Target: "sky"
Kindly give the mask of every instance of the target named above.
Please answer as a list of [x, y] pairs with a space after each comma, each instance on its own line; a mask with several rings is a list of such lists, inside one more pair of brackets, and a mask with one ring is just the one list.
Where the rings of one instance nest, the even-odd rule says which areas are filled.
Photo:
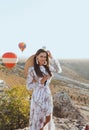
[[[0, 0], [0, 56], [1, 58], [3, 54], [7, 52], [13, 52], [19, 57], [28, 57], [35, 53], [37, 50], [45, 46], [46, 50], [50, 50], [52, 54], [55, 58], [64, 59], [78, 59], [82, 58], [89, 59], [89, 0]], [[23, 52], [19, 49], [18, 45], [20, 42], [24, 42], [26, 44], [26, 48]]]

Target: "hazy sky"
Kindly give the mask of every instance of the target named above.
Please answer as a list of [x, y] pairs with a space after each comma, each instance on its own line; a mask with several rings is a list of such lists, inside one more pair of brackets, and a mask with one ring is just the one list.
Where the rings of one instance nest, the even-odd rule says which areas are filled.
[[[66, 58], [89, 58], [89, 0], [0, 0], [0, 57], [1, 57], [3, 53], [10, 51], [11, 52], [15, 52], [18, 56], [24, 57], [28, 57], [34, 53], [40, 48], [41, 48], [46, 45], [47, 50], [50, 50], [55, 58], [65, 59]], [[18, 43], [22, 41], [26, 43], [27, 47], [26, 48], [22, 53], [18, 47]]]

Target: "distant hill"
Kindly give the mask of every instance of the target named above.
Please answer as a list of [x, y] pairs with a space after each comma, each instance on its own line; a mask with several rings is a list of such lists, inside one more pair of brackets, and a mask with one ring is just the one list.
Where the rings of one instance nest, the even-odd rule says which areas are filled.
[[89, 83], [89, 60], [83, 59], [76, 59], [78, 60], [74, 59], [76, 60], [60, 60], [60, 63], [62, 67], [63, 73], [62, 71], [62, 75], [63, 75], [70, 78], [82, 81], [82, 82], [86, 82]]
[[[89, 60], [60, 60], [60, 62], [63, 72], [59, 75], [65, 76], [69, 78], [77, 80], [82, 82], [89, 83]], [[24, 67], [25, 63], [23, 59], [23, 62], [22, 60], [18, 62], [16, 66], [12, 69], [8, 69], [2, 64], [0, 64], [0, 79], [5, 80], [5, 81], [9, 86], [16, 85], [21, 85], [19, 84], [24, 85], [26, 80], [26, 79], [24, 75]]]
[[24, 70], [17, 65], [13, 68], [11, 69], [6, 68], [4, 65], [0, 65], [0, 79], [5, 81], [8, 87], [17, 86], [25, 85], [24, 71]]

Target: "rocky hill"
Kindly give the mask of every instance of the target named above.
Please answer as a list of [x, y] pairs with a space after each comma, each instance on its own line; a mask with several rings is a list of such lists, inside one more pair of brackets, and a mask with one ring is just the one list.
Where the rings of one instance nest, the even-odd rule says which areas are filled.
[[69, 60], [60, 60], [61, 65], [63, 69], [63, 71], [62, 75], [63, 75], [70, 78], [74, 79], [79, 80], [82, 82], [84, 82], [89, 83], [89, 60], [87, 59], [77, 59], [71, 60], [73, 59]]
[[[83, 124], [79, 123], [80, 122], [76, 119], [68, 119], [67, 117], [63, 117], [59, 116], [60, 117], [54, 116], [54, 118], [57, 128], [57, 130], [81, 130], [82, 126], [80, 128], [79, 125], [83, 125], [89, 123], [89, 60], [85, 60], [85, 59], [83, 60], [60, 60], [60, 62], [63, 72], [60, 74], [54, 74], [54, 78], [52, 80], [51, 85], [50, 83], [50, 88], [52, 92], [53, 98], [58, 92], [62, 92], [61, 91], [65, 93], [66, 92], [70, 98], [73, 105], [73, 107], [74, 107], [79, 111], [80, 115], [81, 115], [84, 117]], [[26, 84], [26, 79], [24, 75], [24, 61], [22, 62], [19, 61], [16, 66], [12, 69], [7, 69], [4, 65], [0, 64], [0, 79], [5, 81], [5, 82], [8, 87], [24, 85]], [[68, 114], [69, 109], [65, 109], [67, 110], [65, 112]], [[71, 104], [70, 106], [72, 106]], [[68, 126], [69, 124], [69, 128]], [[65, 116], [65, 113], [64, 114]], [[72, 129], [73, 128], [75, 129]]]

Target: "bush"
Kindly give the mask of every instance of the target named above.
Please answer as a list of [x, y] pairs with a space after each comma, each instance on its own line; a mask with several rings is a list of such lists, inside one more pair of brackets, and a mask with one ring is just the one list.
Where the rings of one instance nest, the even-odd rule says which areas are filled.
[[19, 128], [23, 128], [27, 126], [29, 122], [29, 107], [30, 109], [29, 105], [30, 107], [29, 99], [31, 95], [31, 94], [32, 93], [27, 91], [25, 86], [16, 86], [11, 89], [3, 91], [5, 92], [0, 93], [0, 130], [14, 130]]

